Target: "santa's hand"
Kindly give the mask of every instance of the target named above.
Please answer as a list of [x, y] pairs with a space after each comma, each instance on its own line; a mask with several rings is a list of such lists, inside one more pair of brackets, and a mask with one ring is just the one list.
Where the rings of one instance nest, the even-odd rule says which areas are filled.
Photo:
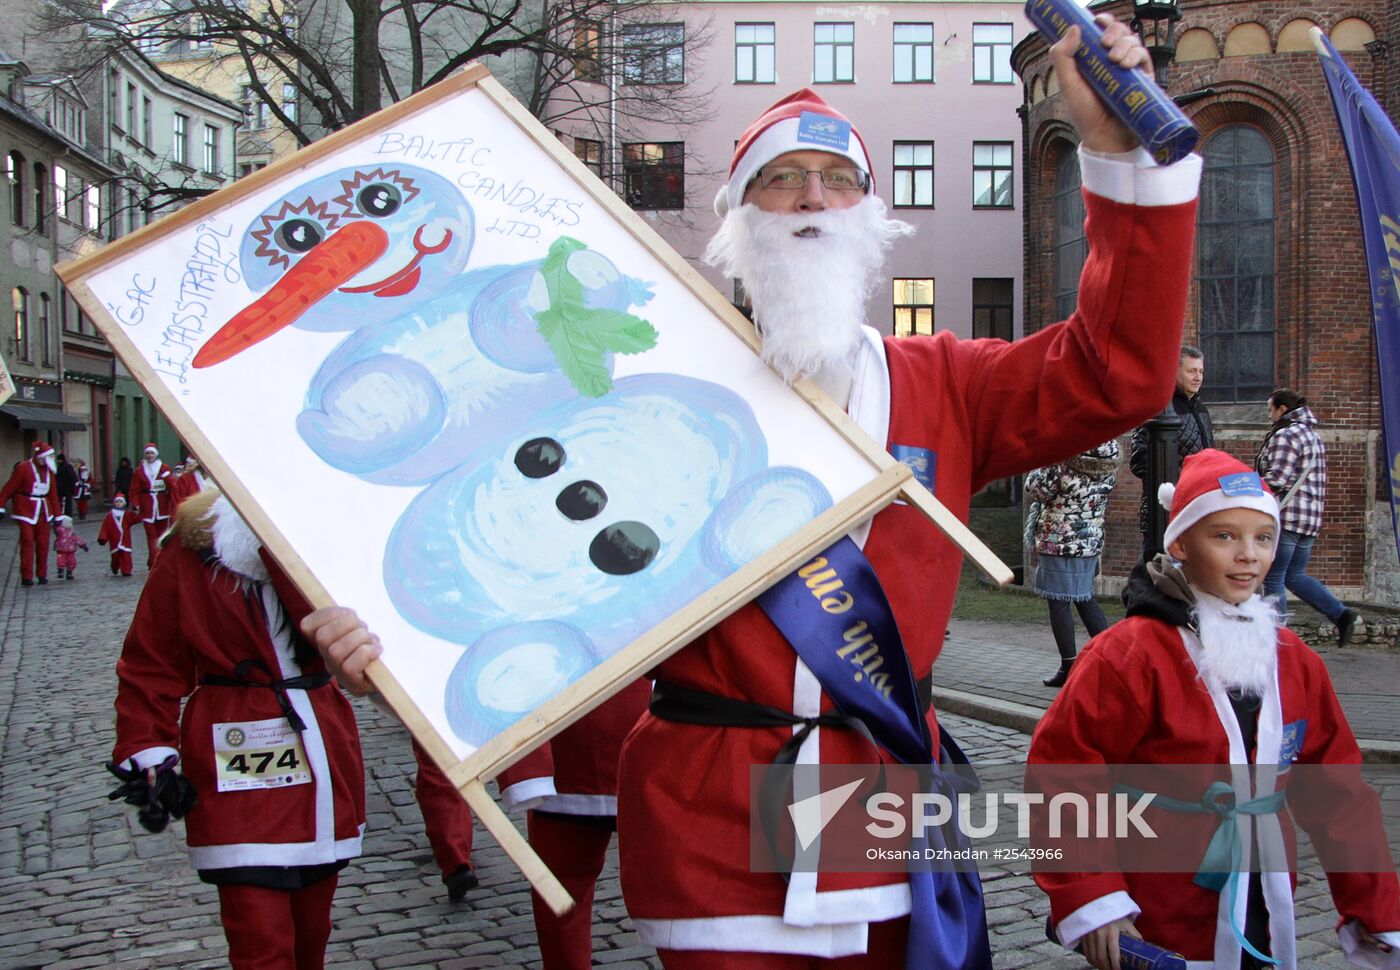
[[369, 664], [380, 656], [382, 648], [378, 637], [371, 633], [352, 609], [336, 606], [315, 610], [301, 621], [301, 631], [320, 652], [337, 681], [350, 693], [361, 696], [373, 693], [374, 688], [364, 673]]
[[1131, 920], [1126, 918], [1119, 918], [1083, 936], [1079, 949], [1087, 961], [1098, 970], [1121, 970], [1121, 956], [1118, 942], [1120, 935], [1127, 935], [1137, 939], [1143, 939]]
[[[1081, 44], [1081, 30], [1072, 26], [1050, 49], [1050, 54], [1070, 118], [1081, 139], [1084, 148], [1100, 153], [1113, 154], [1131, 151], [1140, 141], [1113, 113], [1080, 73], [1074, 54]], [[1094, 20], [1103, 29], [1102, 48], [1108, 60], [1124, 69], [1141, 69], [1150, 63], [1150, 56], [1140, 39], [1126, 24], [1107, 14], [1098, 14]]]

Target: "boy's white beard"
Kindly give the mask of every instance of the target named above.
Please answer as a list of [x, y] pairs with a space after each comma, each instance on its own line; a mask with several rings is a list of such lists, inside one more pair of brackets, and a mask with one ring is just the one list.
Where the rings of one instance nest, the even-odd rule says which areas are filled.
[[[887, 209], [880, 197], [870, 195], [851, 208], [807, 213], [768, 213], [749, 203], [729, 212], [705, 252], [703, 262], [742, 282], [761, 334], [763, 359], [789, 382], [820, 373], [852, 377], [868, 297], [886, 253], [895, 239], [915, 231], [909, 224], [886, 218]], [[798, 232], [811, 229], [815, 234], [798, 236]]]
[[1198, 664], [1202, 678], [1207, 684], [1225, 689], [1237, 689], [1260, 697], [1269, 690], [1275, 679], [1278, 643], [1277, 616], [1270, 603], [1257, 594], [1243, 604], [1235, 605], [1196, 590], [1196, 616], [1202, 648]]

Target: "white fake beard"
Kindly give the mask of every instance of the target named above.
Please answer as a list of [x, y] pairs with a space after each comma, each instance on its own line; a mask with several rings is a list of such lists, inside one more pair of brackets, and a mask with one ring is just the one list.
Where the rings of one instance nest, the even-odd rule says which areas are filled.
[[[727, 213], [702, 260], [742, 283], [762, 337], [762, 358], [789, 383], [825, 372], [851, 380], [868, 298], [888, 249], [898, 237], [914, 233], [912, 225], [888, 218], [884, 201], [872, 194], [853, 207], [808, 213], [768, 213], [749, 203]], [[814, 237], [794, 234], [808, 228], [818, 231]]]
[[210, 508], [209, 516], [213, 521], [213, 550], [222, 565], [229, 570], [244, 577], [261, 582], [269, 580], [269, 573], [259, 554], [261, 542], [224, 496], [220, 496]]
[[141, 466], [149, 481], [154, 481], [161, 464], [159, 458], [151, 462], [142, 461]]
[[1202, 678], [1208, 685], [1227, 689], [1237, 689], [1256, 696], [1263, 696], [1274, 682], [1277, 663], [1277, 615], [1270, 603], [1257, 594], [1242, 604], [1236, 605], [1197, 591], [1196, 618], [1203, 650], [1198, 665]]

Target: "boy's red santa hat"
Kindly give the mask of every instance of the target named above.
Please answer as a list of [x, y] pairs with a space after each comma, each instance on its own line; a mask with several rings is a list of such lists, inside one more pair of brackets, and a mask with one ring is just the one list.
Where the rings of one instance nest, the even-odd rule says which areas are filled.
[[874, 192], [873, 168], [863, 141], [851, 122], [810, 88], [804, 88], [780, 100], [765, 111], [745, 130], [738, 142], [729, 169], [729, 180], [720, 187], [714, 202], [715, 211], [721, 217], [741, 206], [746, 188], [762, 167], [784, 154], [795, 151], [822, 151], [846, 158], [871, 177], [869, 192]]
[[1183, 462], [1177, 483], [1163, 483], [1158, 490], [1158, 501], [1170, 511], [1170, 520], [1164, 534], [1163, 545], [1168, 546], [1199, 521], [1216, 512], [1232, 508], [1251, 508], [1273, 517], [1276, 530], [1279, 522], [1279, 506], [1272, 493], [1255, 472], [1239, 460], [1225, 452], [1215, 449], [1207, 449], [1188, 456]]

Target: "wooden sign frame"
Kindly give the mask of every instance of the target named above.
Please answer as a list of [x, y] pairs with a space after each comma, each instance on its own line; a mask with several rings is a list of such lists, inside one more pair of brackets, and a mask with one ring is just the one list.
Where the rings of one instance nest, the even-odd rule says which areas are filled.
[[[392, 709], [451, 779], [478, 816], [554, 910], [563, 911], [572, 901], [485, 790], [484, 783], [744, 604], [820, 550], [901, 495], [921, 510], [988, 575], [1001, 584], [1010, 580], [1010, 571], [914, 478], [909, 468], [886, 453], [812, 384], [803, 381], [795, 392], [869, 464], [870, 479], [800, 529], [718, 583], [462, 758], [383, 661], [371, 665], [367, 676]], [[127, 332], [130, 322], [92, 287], [99, 273], [250, 198], [294, 181], [309, 167], [469, 90], [479, 91], [572, 179], [581, 195], [604, 211], [673, 276], [677, 282], [756, 353], [759, 343], [751, 325], [662, 239], [527, 112], [480, 65], [472, 65], [457, 74], [118, 241], [58, 267], [56, 271], [123, 362], [315, 608], [331, 605], [334, 600], [241, 477], [188, 412], [168, 372], [163, 375]]]

